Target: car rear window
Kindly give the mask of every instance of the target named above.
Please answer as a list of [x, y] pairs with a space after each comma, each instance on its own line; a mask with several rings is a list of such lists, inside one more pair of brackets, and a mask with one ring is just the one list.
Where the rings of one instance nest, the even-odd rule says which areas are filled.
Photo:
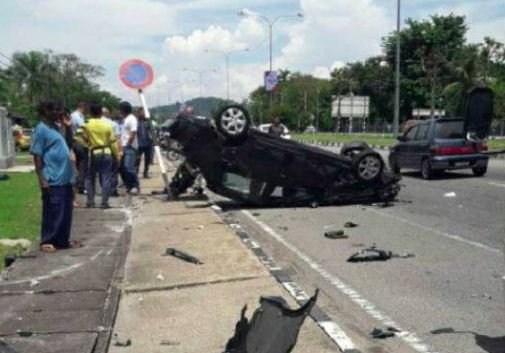
[[435, 137], [441, 139], [460, 139], [465, 138], [464, 131], [464, 121], [453, 121], [455, 122], [447, 121], [443, 121], [441, 122], [437, 122], [435, 128]]

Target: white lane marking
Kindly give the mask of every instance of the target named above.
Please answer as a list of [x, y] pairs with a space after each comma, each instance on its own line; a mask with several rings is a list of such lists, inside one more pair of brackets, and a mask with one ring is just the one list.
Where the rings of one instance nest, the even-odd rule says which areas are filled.
[[505, 184], [503, 184], [492, 182], [488, 182], [489, 185], [496, 186], [503, 188], [505, 188]]
[[368, 210], [385, 217], [392, 219], [396, 221], [401, 222], [428, 232], [434, 233], [449, 239], [454, 240], [476, 247], [483, 249], [487, 251], [501, 255], [502, 254], [501, 250], [496, 249], [491, 247], [474, 241], [468, 240], [460, 236], [451, 234], [435, 229], [421, 225], [416, 223], [397, 216], [392, 215], [388, 213], [382, 212], [372, 208], [368, 208]]
[[355, 350], [356, 348], [354, 344], [341, 328], [333, 321], [327, 321], [323, 322], [316, 322], [327, 334], [334, 342], [339, 342], [339, 346], [342, 351], [345, 352], [348, 350]]
[[292, 282], [282, 282], [282, 284], [291, 295], [298, 301], [303, 301], [311, 299], [309, 297], [296, 283]]
[[[376, 306], [366, 299], [362, 297], [360, 293], [350, 287], [339, 278], [331, 274], [322, 267], [277, 233], [273, 229], [263, 222], [254, 217], [250, 212], [244, 210], [242, 213], [262, 228], [265, 232], [287, 248], [301, 259], [311, 268], [328, 281], [333, 286], [352, 300], [356, 304], [362, 308], [368, 315], [381, 322], [386, 327], [394, 327], [402, 332], [396, 335], [401, 338], [405, 343], [415, 350], [421, 353], [437, 353], [431, 347], [420, 340], [415, 333], [408, 332], [404, 330], [393, 320], [388, 316], [382, 313]], [[336, 341], [339, 346], [340, 348], [340, 342]]]
[[[357, 348], [352, 341], [347, 335], [335, 322], [331, 321], [319, 321], [315, 321], [338, 346], [339, 346], [340, 350], [344, 352], [348, 350], [354, 350]], [[292, 282], [283, 282], [282, 284], [286, 289], [296, 300], [301, 301], [305, 301], [311, 299], [296, 283]]]

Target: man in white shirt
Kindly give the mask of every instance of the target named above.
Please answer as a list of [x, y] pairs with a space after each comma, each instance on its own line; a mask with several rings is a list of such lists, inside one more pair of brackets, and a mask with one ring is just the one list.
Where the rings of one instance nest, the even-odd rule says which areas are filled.
[[137, 136], [138, 122], [136, 117], [132, 113], [133, 109], [130, 103], [126, 102], [122, 102], [119, 106], [119, 113], [122, 120], [123, 118], [121, 133], [121, 142], [123, 154], [121, 162], [120, 171], [121, 176], [128, 192], [132, 194], [136, 194], [140, 193], [140, 186], [136, 168], [136, 164], [138, 145]]
[[85, 142], [81, 139], [83, 133], [82, 128], [86, 123], [84, 114], [86, 113], [86, 103], [81, 102], [77, 106], [75, 111], [71, 115], [71, 123], [73, 139], [73, 148], [76, 160], [76, 165], [78, 173], [76, 185], [79, 193], [83, 194], [84, 192], [85, 181], [88, 169], [89, 158], [88, 153], [89, 152]]
[[[115, 135], [117, 139], [119, 147], [119, 153], [122, 157], [122, 145], [120, 141], [121, 139], [121, 128], [118, 122], [110, 118], [110, 112], [108, 108], [104, 107], [102, 109], [102, 117], [101, 119], [109, 123], [112, 127]], [[110, 196], [115, 197], [119, 197], [118, 187], [119, 165], [115, 159], [113, 159], [113, 165], [112, 170], [111, 183]]]

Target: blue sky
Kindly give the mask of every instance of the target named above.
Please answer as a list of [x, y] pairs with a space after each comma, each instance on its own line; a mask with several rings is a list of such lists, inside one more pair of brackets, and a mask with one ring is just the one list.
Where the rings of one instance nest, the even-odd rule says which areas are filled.
[[[120, 85], [117, 72], [122, 61], [134, 58], [146, 60], [155, 67], [157, 82], [147, 90], [148, 99], [154, 104], [165, 104], [171, 101], [195, 97], [199, 92], [198, 75], [181, 69], [218, 70], [204, 76], [203, 95], [226, 96], [224, 59], [217, 54], [204, 54], [205, 49], [228, 51], [248, 47], [250, 51], [232, 55], [230, 75], [232, 98], [241, 99], [262, 82], [262, 73], [268, 66], [268, 33], [264, 24], [256, 20], [237, 16], [237, 12], [242, 10], [274, 16], [303, 12], [306, 16], [303, 20], [282, 20], [275, 27], [275, 66], [314, 74], [326, 77], [332, 67], [380, 53], [380, 39], [395, 28], [396, 0], [2, 0], [0, 6], [0, 52], [10, 55], [15, 51], [38, 49], [52, 49], [58, 52], [74, 52], [89, 62], [103, 66], [108, 74], [100, 81], [103, 87], [124, 98], [136, 100], [135, 94]], [[402, 0], [402, 17], [420, 19], [435, 13], [445, 14], [454, 13], [467, 16], [470, 25], [469, 40], [476, 43], [486, 36], [491, 36], [505, 42], [505, 2], [501, 0]]]

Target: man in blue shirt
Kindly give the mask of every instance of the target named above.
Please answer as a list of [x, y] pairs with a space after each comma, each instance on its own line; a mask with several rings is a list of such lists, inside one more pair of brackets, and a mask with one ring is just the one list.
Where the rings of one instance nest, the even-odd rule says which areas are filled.
[[60, 116], [55, 110], [54, 102], [41, 102], [38, 108], [38, 113], [41, 121], [36, 128], [32, 140], [31, 152], [33, 156], [40, 187], [42, 192], [42, 219], [40, 247], [42, 251], [53, 252], [57, 249], [66, 249], [79, 245], [69, 241], [72, 223], [73, 203], [73, 185], [75, 181], [73, 166], [70, 151], [65, 140], [61, 134], [56, 123]]

